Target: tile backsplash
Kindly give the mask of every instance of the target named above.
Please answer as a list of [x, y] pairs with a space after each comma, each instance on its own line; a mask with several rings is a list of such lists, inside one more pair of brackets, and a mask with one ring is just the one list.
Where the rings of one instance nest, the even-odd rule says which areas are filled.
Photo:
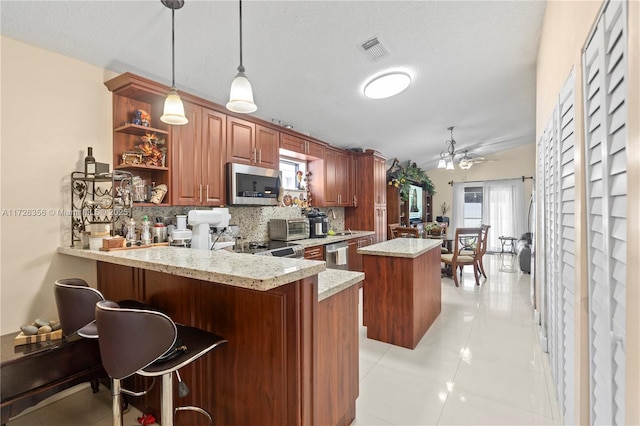
[[[229, 206], [228, 208], [231, 216], [230, 225], [238, 225], [240, 230], [239, 235], [246, 241], [265, 241], [269, 239], [268, 234], [268, 226], [269, 220], [273, 218], [282, 219], [296, 218], [303, 217], [302, 210], [298, 207], [237, 207]], [[143, 216], [147, 215], [153, 223], [155, 217], [167, 219], [171, 223], [175, 223], [175, 216], [179, 214], [187, 214], [191, 210], [199, 207], [188, 207], [175, 206], [171, 207], [133, 207], [133, 217], [137, 223], [141, 222]], [[328, 212], [328, 216], [330, 229], [339, 230], [344, 230], [344, 208], [331, 208], [337, 218], [333, 219], [330, 209], [319, 208], [320, 211]]]

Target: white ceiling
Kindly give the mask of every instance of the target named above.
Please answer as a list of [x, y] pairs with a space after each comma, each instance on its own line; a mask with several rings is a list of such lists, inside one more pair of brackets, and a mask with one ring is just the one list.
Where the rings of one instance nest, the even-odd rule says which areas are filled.
[[[536, 60], [545, 1], [483, 1], [243, 1], [244, 62], [258, 109], [253, 115], [268, 121], [276, 120], [341, 148], [372, 148], [400, 161], [411, 160], [426, 170], [433, 169], [449, 135], [448, 126], [455, 126], [456, 149], [468, 148], [476, 157], [535, 142], [535, 110]], [[0, 27], [2, 35], [118, 72], [128, 71], [171, 85], [171, 12], [159, 0], [137, 1], [4, 1], [0, 1]], [[176, 12], [176, 88], [224, 105], [228, 99], [228, 91], [239, 61], [237, 1], [206, 1], [186, 0], [184, 7]], [[393, 98], [369, 101], [362, 94], [362, 86], [372, 77], [395, 69], [406, 70], [413, 79], [409, 88]], [[376, 35], [389, 53], [374, 63], [362, 51], [359, 45]]]

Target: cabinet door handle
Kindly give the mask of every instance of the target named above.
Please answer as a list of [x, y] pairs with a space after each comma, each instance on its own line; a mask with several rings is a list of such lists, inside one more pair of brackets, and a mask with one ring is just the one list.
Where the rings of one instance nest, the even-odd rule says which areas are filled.
[[199, 187], [199, 198], [201, 204], [202, 202], [202, 184], [200, 184]]
[[259, 163], [262, 163], [261, 156], [261, 149], [257, 150], [258, 152], [258, 158], [257, 162]]
[[208, 201], [209, 201], [209, 186], [207, 183], [206, 188], [206, 196], [205, 200]]
[[254, 149], [252, 150], [253, 160], [251, 160], [255, 163], [257, 160], [257, 158], [256, 149]]

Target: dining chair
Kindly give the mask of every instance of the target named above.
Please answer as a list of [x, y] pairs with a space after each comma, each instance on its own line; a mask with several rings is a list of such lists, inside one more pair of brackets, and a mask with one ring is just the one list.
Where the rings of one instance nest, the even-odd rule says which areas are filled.
[[[482, 274], [484, 278], [487, 278], [484, 268], [483, 261], [483, 257], [486, 253], [487, 249], [488, 231], [491, 225], [481, 225], [481, 239], [479, 245], [477, 260], [478, 265], [480, 273]], [[460, 254], [467, 255], [473, 255], [473, 251], [467, 250], [463, 250]]]
[[418, 228], [408, 227], [396, 227], [393, 231], [394, 237], [392, 238], [420, 238], [420, 232]]
[[468, 265], [472, 265], [474, 269], [474, 277], [477, 285], [479, 285], [479, 272], [478, 259], [482, 230], [481, 228], [457, 228], [455, 234], [453, 252], [441, 255], [441, 262], [450, 267], [455, 286], [459, 287], [457, 275], [459, 269], [460, 277], [462, 277], [462, 271], [464, 266]]
[[388, 239], [394, 239], [395, 237], [395, 232], [394, 234], [395, 229], [396, 229], [401, 226], [400, 223], [391, 223], [393, 224], [388, 224]]

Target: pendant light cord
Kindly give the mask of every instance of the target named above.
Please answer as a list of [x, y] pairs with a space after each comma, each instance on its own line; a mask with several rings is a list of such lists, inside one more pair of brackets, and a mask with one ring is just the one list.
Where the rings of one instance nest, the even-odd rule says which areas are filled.
[[172, 12], [172, 90], [175, 90], [175, 8], [173, 7], [171, 8]]
[[244, 72], [245, 70], [244, 66], [243, 65], [243, 53], [242, 32], [242, 0], [239, 0], [239, 35], [240, 57], [240, 63], [238, 69], [239, 72]]

